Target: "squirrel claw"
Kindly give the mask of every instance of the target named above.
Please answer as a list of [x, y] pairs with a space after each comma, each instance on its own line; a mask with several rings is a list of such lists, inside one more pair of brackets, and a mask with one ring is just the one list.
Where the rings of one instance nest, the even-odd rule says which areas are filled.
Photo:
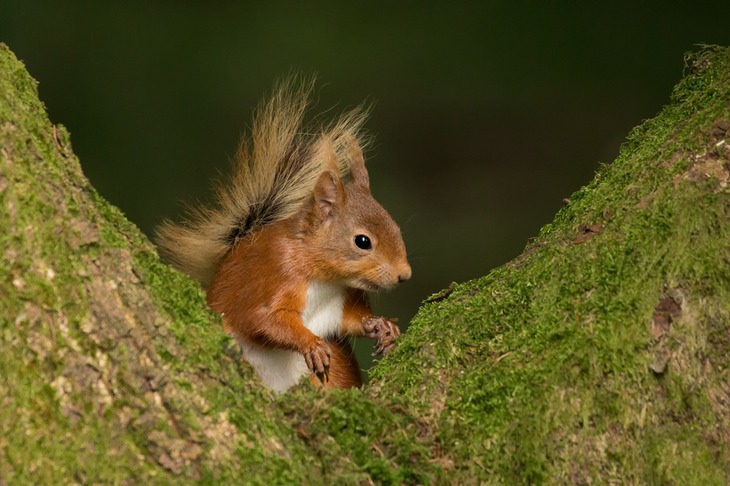
[[323, 384], [329, 381], [330, 355], [330, 351], [329, 347], [325, 341], [320, 338], [313, 347], [302, 353], [304, 357], [308, 369], [312, 371]]
[[386, 356], [393, 348], [397, 339], [400, 335], [400, 331], [397, 325], [398, 318], [387, 318], [376, 316], [368, 316], [363, 319], [362, 324], [366, 336], [376, 340], [375, 353], [374, 351], [373, 356], [379, 355]]

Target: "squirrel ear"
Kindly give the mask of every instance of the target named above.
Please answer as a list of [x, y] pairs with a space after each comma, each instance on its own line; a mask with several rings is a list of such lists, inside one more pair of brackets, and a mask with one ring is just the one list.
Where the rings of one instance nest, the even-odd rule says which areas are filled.
[[319, 178], [314, 189], [313, 213], [317, 220], [323, 222], [331, 218], [333, 210], [338, 200], [339, 187], [339, 179], [330, 171], [325, 171]]
[[328, 137], [322, 140], [320, 148], [320, 155], [325, 158], [325, 166], [328, 168], [320, 176], [315, 185], [314, 190], [313, 213], [318, 220], [323, 222], [327, 220], [331, 217], [334, 207], [343, 197], [343, 190], [339, 176], [339, 164], [337, 160], [337, 156], [331, 141]]
[[365, 188], [369, 191], [369, 177], [365, 165], [362, 150], [357, 140], [354, 136], [349, 136], [348, 145], [348, 156], [351, 164], [350, 171], [351, 181], [355, 184]]

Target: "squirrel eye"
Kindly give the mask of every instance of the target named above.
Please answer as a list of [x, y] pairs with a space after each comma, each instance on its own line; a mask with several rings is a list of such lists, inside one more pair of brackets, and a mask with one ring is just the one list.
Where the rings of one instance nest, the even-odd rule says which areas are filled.
[[354, 241], [356, 246], [361, 249], [365, 250], [369, 250], [372, 248], [372, 244], [370, 239], [368, 236], [361, 234], [357, 235], [356, 234]]

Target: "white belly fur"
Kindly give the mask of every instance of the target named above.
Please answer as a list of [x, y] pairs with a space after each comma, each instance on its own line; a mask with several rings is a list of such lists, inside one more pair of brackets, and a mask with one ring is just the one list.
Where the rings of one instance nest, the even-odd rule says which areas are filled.
[[[292, 386], [298, 383], [302, 376], [309, 372], [303, 357], [300, 353], [278, 349], [265, 349], [240, 340], [243, 358], [252, 365], [266, 385], [278, 392], [283, 392]], [[333, 283], [314, 281], [307, 288], [306, 304], [301, 316], [305, 326], [316, 335], [322, 337], [331, 337], [336, 335], [342, 321], [345, 292], [345, 287]]]

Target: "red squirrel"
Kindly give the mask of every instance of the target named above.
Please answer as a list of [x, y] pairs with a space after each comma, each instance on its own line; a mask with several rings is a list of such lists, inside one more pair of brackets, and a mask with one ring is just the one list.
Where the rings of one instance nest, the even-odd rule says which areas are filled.
[[251, 364], [267, 387], [282, 393], [309, 374], [311, 382], [333, 387], [362, 386], [361, 371], [349, 344], [350, 337], [365, 336], [376, 339], [376, 353], [388, 354], [400, 333], [395, 320], [372, 315], [366, 292], [390, 288], [412, 276], [400, 230], [386, 210], [372, 197], [363, 157], [361, 128], [366, 114], [360, 108], [343, 115], [332, 126], [312, 132], [301, 127], [313, 83], [282, 82], [270, 100], [259, 107], [249, 140], [244, 139], [236, 157], [233, 175], [218, 185], [216, 205], [194, 210], [186, 224], [176, 224], [166, 221], [157, 229], [157, 242], [164, 257], [179, 269], [197, 279], [207, 291], [208, 306], [222, 315], [226, 331], [238, 338], [244, 359]]

